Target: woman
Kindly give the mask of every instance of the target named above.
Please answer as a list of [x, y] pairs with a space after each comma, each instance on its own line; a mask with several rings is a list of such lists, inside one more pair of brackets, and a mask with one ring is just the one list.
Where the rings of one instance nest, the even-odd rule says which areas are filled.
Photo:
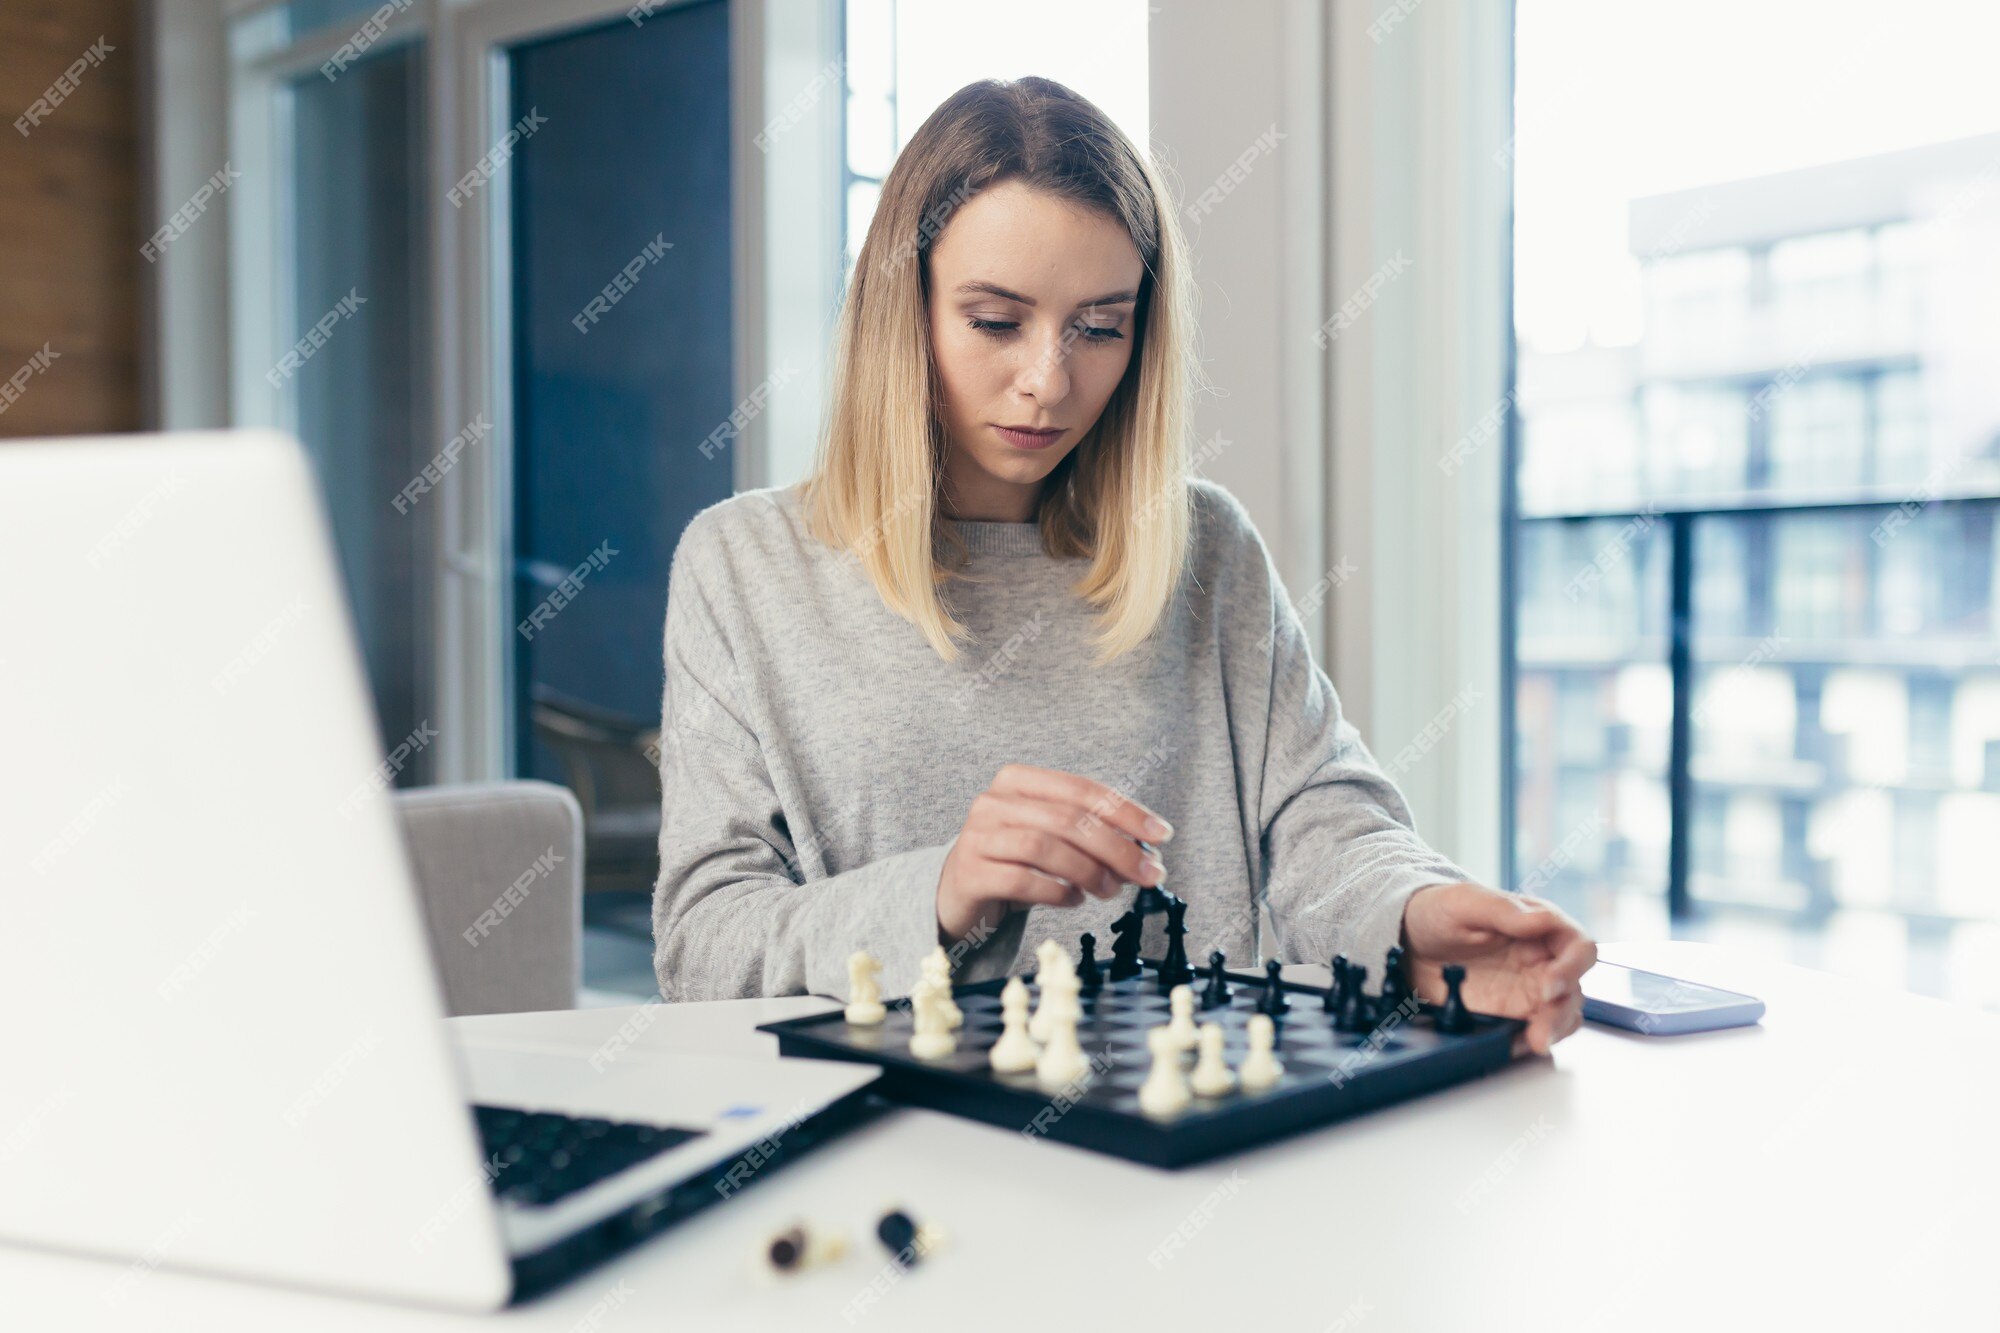
[[1135, 890], [1173, 875], [1197, 963], [1219, 948], [1240, 968], [1266, 956], [1322, 962], [1342, 952], [1380, 978], [1386, 950], [1401, 945], [1418, 995], [1441, 1000], [1443, 964], [1464, 962], [1471, 1008], [1528, 1018], [1524, 1046], [1541, 1053], [1580, 1023], [1579, 981], [1595, 947], [1553, 906], [1479, 886], [1416, 835], [1405, 801], [1344, 716], [1254, 526], [1228, 491], [1193, 474], [1187, 434], [1194, 326], [1187, 252], [1161, 177], [1095, 106], [1055, 82], [1031, 78], [966, 86], [928, 118], [889, 172], [840, 316], [831, 400], [814, 475], [798, 486], [745, 491], [698, 514], [673, 558], [665, 633], [662, 865], [654, 902], [657, 974], [667, 999], [848, 992], [848, 955], [864, 948], [881, 961], [890, 993], [908, 991], [923, 955], [945, 944], [960, 982], [1008, 975], [1046, 938], [1074, 953], [1085, 930], [1103, 940]]

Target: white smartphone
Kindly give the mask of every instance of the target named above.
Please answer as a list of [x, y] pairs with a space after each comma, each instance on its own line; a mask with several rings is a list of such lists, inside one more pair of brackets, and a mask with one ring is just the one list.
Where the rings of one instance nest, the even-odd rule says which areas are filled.
[[1756, 1024], [1765, 1011], [1765, 1004], [1755, 997], [1601, 961], [1584, 974], [1581, 984], [1584, 996], [1583, 1015], [1586, 1019], [1650, 1035], [1670, 1035]]

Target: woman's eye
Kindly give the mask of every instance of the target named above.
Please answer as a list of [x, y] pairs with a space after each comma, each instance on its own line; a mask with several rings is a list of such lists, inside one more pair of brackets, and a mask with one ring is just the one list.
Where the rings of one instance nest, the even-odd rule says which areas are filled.
[[[983, 319], [975, 317], [968, 320], [969, 327], [995, 337], [1002, 337], [1019, 327], [1018, 322]], [[1077, 327], [1084, 340], [1103, 343], [1123, 339], [1125, 335], [1114, 326], [1077, 325]]]

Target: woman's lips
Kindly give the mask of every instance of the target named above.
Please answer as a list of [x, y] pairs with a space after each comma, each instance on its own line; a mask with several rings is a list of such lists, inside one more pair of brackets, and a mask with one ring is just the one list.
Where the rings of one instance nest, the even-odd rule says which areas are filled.
[[1045, 431], [1024, 431], [997, 425], [993, 427], [1004, 440], [1016, 447], [1033, 450], [1045, 448], [1054, 443], [1065, 433], [1062, 429], [1053, 429]]

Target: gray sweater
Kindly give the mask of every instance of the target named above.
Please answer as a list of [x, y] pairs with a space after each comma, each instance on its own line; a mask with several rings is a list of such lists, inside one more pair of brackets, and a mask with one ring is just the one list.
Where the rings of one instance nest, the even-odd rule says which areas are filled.
[[[942, 662], [914, 626], [885, 608], [860, 566], [807, 533], [797, 487], [746, 490], [697, 514], [673, 556], [664, 639], [661, 866], [653, 901], [656, 975], [666, 1000], [695, 1000], [804, 993], [846, 997], [849, 954], [863, 948], [882, 961], [885, 993], [906, 995], [937, 938], [935, 898], [942, 865], [975, 797], [1009, 761], [1076, 772], [1117, 787], [1170, 821], [1175, 835], [1161, 846], [1168, 888], [1188, 901], [1186, 947], [1197, 967], [1219, 948], [1234, 967], [1348, 955], [1380, 977], [1384, 952], [1398, 941], [1404, 900], [1422, 885], [1470, 877], [1418, 837], [1404, 798], [1346, 719], [1247, 511], [1217, 483], [1194, 480], [1195, 546], [1181, 593], [1145, 645], [1099, 670], [1090, 666], [1093, 608], [1069, 590], [1088, 562], [1047, 556], [1033, 523], [956, 522], [987, 585], [945, 584], [949, 607], [978, 635], [952, 664]], [[1109, 924], [1129, 907], [1135, 887], [1114, 899], [1014, 911], [998, 929], [953, 951], [958, 981], [985, 980], [1025, 969], [1042, 939], [1054, 938], [1075, 957], [1085, 930], [1109, 956]], [[1145, 955], [1161, 955], [1163, 917], [1148, 917]]]

